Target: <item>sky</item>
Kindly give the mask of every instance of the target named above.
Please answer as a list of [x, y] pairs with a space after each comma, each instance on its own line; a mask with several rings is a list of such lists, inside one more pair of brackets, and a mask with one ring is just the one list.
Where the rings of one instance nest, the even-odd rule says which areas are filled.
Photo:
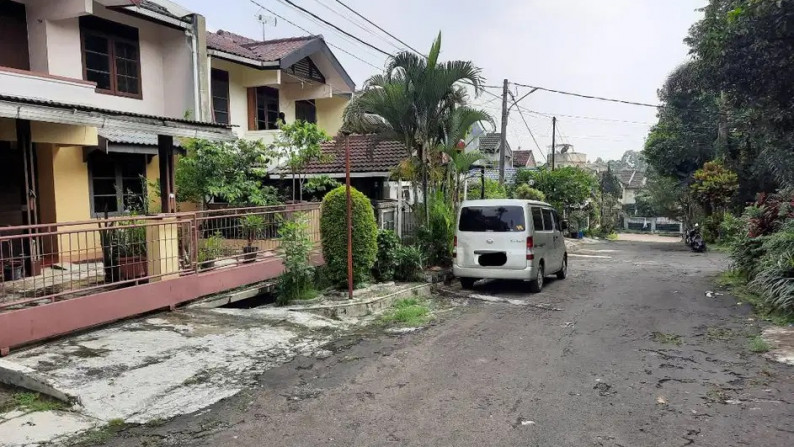
[[[346, 4], [417, 50], [427, 53], [438, 32], [442, 35], [441, 60], [470, 60], [481, 69], [491, 93], [472, 98], [473, 104], [489, 111], [498, 127], [501, 117], [501, 86], [505, 78], [511, 82], [591, 95], [654, 104], [658, 103], [657, 90], [671, 71], [688, 58], [688, 48], [683, 42], [691, 25], [702, 17], [700, 9], [708, 0], [493, 0], [489, 2], [469, 0], [341, 0]], [[618, 159], [626, 150], [641, 150], [650, 127], [656, 120], [655, 108], [624, 105], [537, 91], [519, 103], [529, 129], [516, 108], [512, 108], [508, 122], [508, 141], [513, 149], [533, 149], [538, 162], [543, 162], [551, 144], [551, 115], [558, 118], [557, 142], [573, 144], [575, 151], [587, 153], [589, 159]], [[262, 5], [313, 34], [322, 34], [337, 57], [359, 87], [370, 76], [382, 70], [386, 56], [305, 15], [281, 0], [256, 0]], [[263, 29], [257, 15], [274, 16], [248, 0], [177, 0], [182, 6], [206, 16], [209, 30], [223, 29], [254, 38], [261, 38]], [[383, 50], [392, 53], [405, 49], [403, 45], [379, 32], [348, 11], [335, 0], [291, 0], [297, 4]], [[308, 34], [282, 19], [275, 24], [271, 21], [264, 28], [267, 39]], [[509, 89], [519, 97], [528, 92], [528, 88], [512, 85]], [[530, 136], [530, 130], [537, 141], [537, 147]]]

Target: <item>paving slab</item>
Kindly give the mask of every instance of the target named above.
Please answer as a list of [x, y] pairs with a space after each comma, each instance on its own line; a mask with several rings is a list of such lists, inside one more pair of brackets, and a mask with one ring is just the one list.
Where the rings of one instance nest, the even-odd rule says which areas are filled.
[[77, 413], [61, 411], [44, 411], [17, 415], [0, 423], [0, 447], [37, 446], [70, 436], [99, 426], [101, 422], [89, 417], [84, 416]]

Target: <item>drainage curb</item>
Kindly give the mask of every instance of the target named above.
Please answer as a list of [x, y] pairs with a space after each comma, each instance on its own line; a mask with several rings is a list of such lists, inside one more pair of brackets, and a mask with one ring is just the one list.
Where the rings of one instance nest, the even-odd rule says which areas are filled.
[[33, 369], [26, 366], [20, 365], [6, 360], [0, 359], [0, 382], [40, 393], [70, 404], [80, 403], [79, 397], [70, 394], [58, 389], [56, 385], [50, 380], [42, 376]]
[[385, 309], [391, 306], [396, 299], [422, 295], [426, 296], [430, 296], [430, 284], [420, 284], [415, 286], [386, 295], [359, 302], [344, 302], [336, 304], [330, 304], [311, 306], [292, 307], [287, 310], [300, 312], [302, 311], [320, 314], [326, 317], [338, 319], [342, 317], [362, 317]]

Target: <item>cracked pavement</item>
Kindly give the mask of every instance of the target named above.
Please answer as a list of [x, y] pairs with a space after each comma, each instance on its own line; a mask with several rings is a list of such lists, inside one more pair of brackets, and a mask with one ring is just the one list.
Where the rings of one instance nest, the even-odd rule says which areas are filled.
[[[450, 296], [456, 306], [423, 331], [397, 336], [365, 331], [331, 343], [327, 358], [299, 357], [258, 377], [256, 386], [196, 414], [181, 416], [161, 424], [135, 427], [122, 432], [106, 445], [125, 446], [395, 445], [664, 446], [790, 446], [794, 437], [794, 369], [748, 351], [749, 337], [758, 334], [765, 324], [756, 320], [748, 307], [727, 294], [707, 298], [705, 291], [715, 290], [714, 276], [728, 264], [721, 253], [693, 254], [681, 243], [623, 241], [589, 245], [577, 253], [599, 257], [571, 257], [569, 279], [562, 281], [550, 280], [541, 295], [530, 294], [523, 283], [495, 282], [479, 285], [475, 293], [504, 299], [491, 301]], [[559, 310], [520, 304], [545, 304]]]

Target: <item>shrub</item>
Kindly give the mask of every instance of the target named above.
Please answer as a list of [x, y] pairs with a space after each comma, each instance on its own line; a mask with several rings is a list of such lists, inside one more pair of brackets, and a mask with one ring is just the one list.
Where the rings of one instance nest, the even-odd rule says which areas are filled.
[[439, 193], [430, 197], [429, 210], [429, 225], [425, 226], [420, 226], [417, 230], [417, 237], [425, 258], [431, 265], [448, 266], [453, 262], [451, 257], [453, 241], [455, 233], [455, 216], [453, 206], [444, 200], [443, 194]]
[[390, 230], [381, 230], [378, 234], [377, 241], [378, 249], [376, 261], [373, 271], [375, 278], [379, 281], [386, 281], [393, 280], [398, 260], [398, 250], [401, 246], [401, 242], [395, 232]]
[[[323, 254], [327, 267], [327, 274], [330, 281], [338, 286], [347, 285], [347, 240], [346, 193], [345, 186], [341, 186], [327, 193], [322, 202], [320, 226]], [[373, 209], [369, 200], [365, 195], [351, 187], [352, 209], [352, 226], [353, 272], [354, 284], [365, 282], [369, 277], [377, 255], [377, 227]]]
[[211, 236], [205, 239], [202, 245], [200, 246], [198, 256], [198, 261], [202, 263], [206, 263], [214, 260], [222, 256], [223, 252], [223, 237], [218, 231]]
[[310, 263], [310, 255], [313, 245], [309, 233], [309, 224], [305, 214], [297, 214], [290, 220], [283, 222], [279, 230], [280, 250], [286, 271], [278, 279], [278, 293], [277, 304], [285, 305], [294, 300], [305, 299], [313, 297], [313, 269]]
[[750, 285], [757, 287], [765, 301], [774, 309], [779, 310], [785, 313], [794, 313], [794, 252], [789, 251], [778, 255], [773, 255], [764, 264], [755, 278]]
[[[485, 199], [500, 199], [507, 198], [507, 192], [504, 186], [499, 184], [498, 181], [485, 178]], [[479, 199], [481, 198], [481, 182], [478, 178], [476, 181], [469, 181], [468, 186], [467, 198], [470, 200]]]
[[400, 281], [417, 281], [421, 280], [421, 274], [424, 268], [424, 257], [422, 252], [417, 246], [400, 246], [397, 251], [397, 264], [394, 276], [394, 279]]
[[518, 199], [529, 200], [545, 201], [546, 197], [544, 193], [537, 189], [531, 187], [527, 184], [522, 184], [516, 188], [514, 193], [514, 197]]
[[744, 220], [729, 213], [725, 213], [719, 225], [719, 242], [727, 244], [732, 244], [738, 240], [742, 232], [746, 232], [746, 224]]

